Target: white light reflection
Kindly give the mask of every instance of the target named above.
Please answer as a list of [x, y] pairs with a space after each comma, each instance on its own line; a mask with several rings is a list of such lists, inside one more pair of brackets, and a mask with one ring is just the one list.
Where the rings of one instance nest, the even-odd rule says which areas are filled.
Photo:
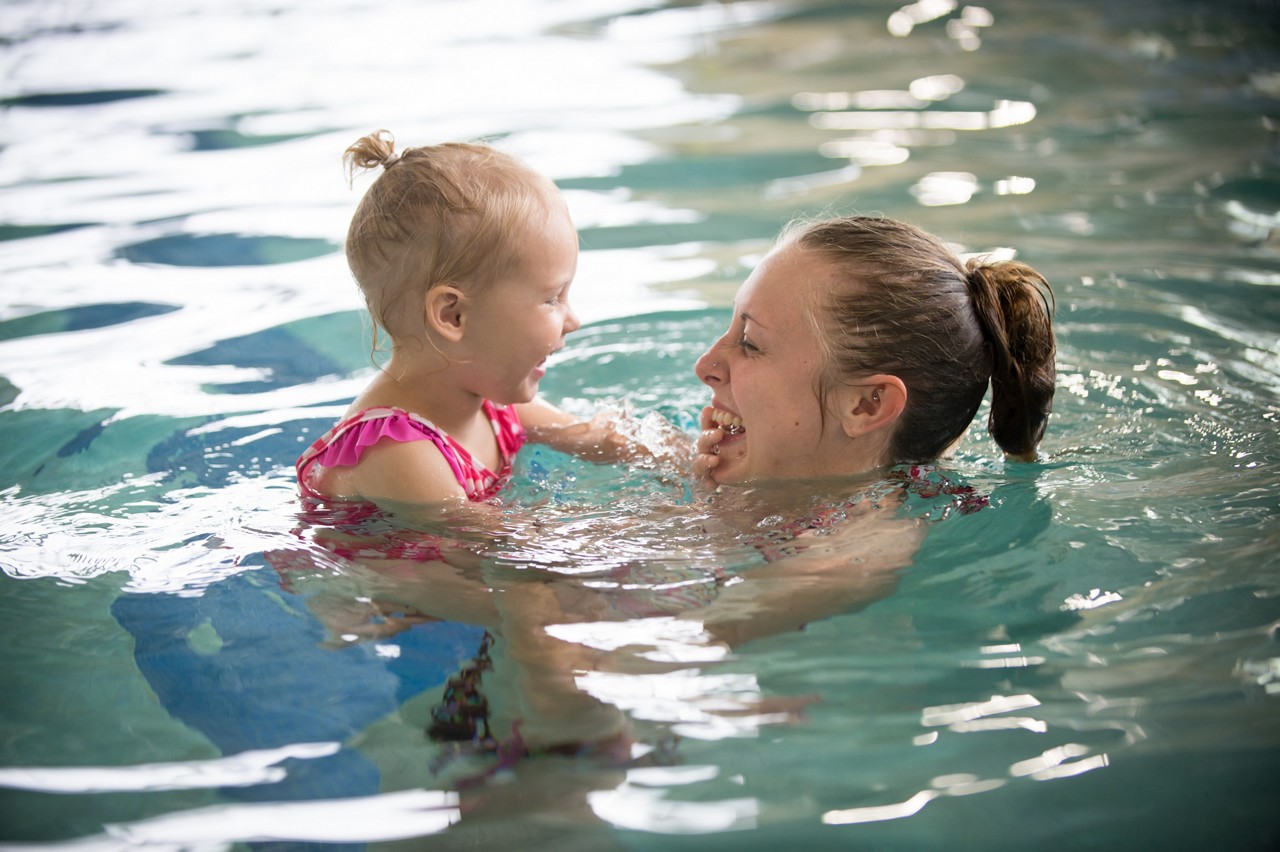
[[1270, 658], [1265, 660], [1246, 660], [1239, 666], [1239, 672], [1252, 683], [1262, 687], [1267, 696], [1280, 694], [1280, 658]]
[[916, 79], [909, 84], [908, 90], [911, 95], [921, 100], [930, 101], [941, 101], [961, 91], [965, 86], [964, 80], [955, 74], [941, 74], [928, 76]]
[[949, 730], [959, 733], [988, 732], [998, 730], [1015, 730], [1019, 729], [1042, 734], [1047, 732], [1048, 726], [1045, 721], [1028, 717], [996, 717], [955, 723], [949, 726]]
[[1059, 609], [1063, 611], [1076, 611], [1092, 609], [1111, 603], [1123, 600], [1122, 596], [1115, 592], [1105, 591], [1095, 587], [1086, 595], [1074, 594], [1067, 598]]
[[961, 667], [986, 669], [1005, 668], [1017, 668], [1043, 664], [1046, 658], [1039, 656], [1021, 655], [1021, 645], [1016, 643], [998, 645], [985, 646], [980, 649], [982, 654], [993, 655], [1010, 655], [961, 662]]
[[1003, 779], [982, 779], [967, 772], [935, 777], [932, 781], [931, 789], [918, 792], [905, 802], [887, 805], [828, 811], [822, 817], [823, 824], [842, 825], [883, 821], [908, 817], [920, 812], [931, 800], [946, 796], [966, 796], [996, 790], [1008, 783]]
[[862, 166], [882, 166], [895, 165], [905, 162], [910, 156], [909, 149], [893, 143], [872, 138], [851, 138], [831, 141], [822, 144], [819, 149], [821, 155], [830, 158], [849, 159], [852, 163]]
[[1227, 227], [1234, 234], [1248, 241], [1263, 241], [1269, 239], [1271, 235], [1280, 225], [1280, 214], [1258, 212], [1245, 206], [1233, 198], [1223, 205], [1223, 211], [1228, 215]]
[[891, 820], [911, 816], [919, 812], [933, 799], [945, 794], [937, 790], [919, 791], [907, 801], [896, 804], [829, 811], [823, 814], [822, 823], [830, 825], [843, 825]]
[[1038, 757], [1015, 763], [1008, 770], [1013, 777], [1030, 777], [1036, 780], [1051, 780], [1078, 775], [1088, 771], [1109, 765], [1109, 757], [1104, 753], [1085, 760], [1070, 762], [1073, 758], [1081, 757], [1090, 751], [1089, 747], [1076, 743], [1068, 743], [1044, 752]]
[[588, 793], [588, 804], [598, 817], [620, 828], [667, 834], [701, 834], [756, 828], [759, 805], [755, 798], [743, 798], [692, 802], [666, 799], [663, 790], [640, 787], [625, 782], [616, 789]]
[[917, 25], [938, 19], [952, 12], [957, 6], [956, 0], [917, 0], [919, 1], [902, 7], [890, 16], [887, 22], [888, 31], [895, 37], [907, 37]]
[[617, 707], [637, 719], [668, 724], [676, 735], [706, 741], [740, 737], [756, 737], [762, 725], [790, 722], [794, 717], [788, 712], [757, 712], [763, 701], [756, 677], [749, 674], [706, 675], [696, 670], [681, 670], [672, 673], [639, 675], [589, 671], [574, 678], [578, 688], [601, 701]]
[[558, 639], [605, 651], [612, 651], [629, 646], [646, 646], [655, 649], [639, 655], [647, 659], [665, 662], [709, 662], [724, 659], [729, 653], [727, 647], [716, 642], [700, 622], [669, 617], [654, 617], [626, 621], [590, 622], [550, 625], [545, 629], [548, 634]]
[[814, 113], [810, 118], [811, 125], [820, 129], [847, 130], [907, 129], [946, 130], [979, 130], [1004, 128], [1026, 124], [1034, 120], [1037, 114], [1036, 105], [1027, 101], [998, 100], [990, 111], [928, 110], [924, 111], [876, 110], [857, 112], [827, 111]]
[[945, 726], [960, 723], [1008, 712], [1022, 710], [1040, 706], [1040, 701], [1030, 694], [1009, 696], [992, 696], [988, 701], [937, 706], [924, 708], [922, 712], [921, 724], [927, 727]]
[[[250, 477], [215, 488], [169, 489], [163, 502], [152, 502], [153, 488], [162, 484], [163, 474], [133, 478], [105, 488], [17, 497], [5, 505], [10, 529], [26, 531], [23, 537], [11, 536], [0, 556], [0, 572], [15, 578], [46, 577], [76, 583], [114, 571], [127, 572], [129, 579], [124, 591], [139, 593], [159, 592], [191, 595], [238, 572], [253, 570], [253, 565], [238, 564], [232, 555], [297, 545], [293, 518], [297, 499], [296, 484], [288, 478]], [[190, 530], [208, 530], [209, 537], [191, 537]], [[107, 513], [103, 506], [122, 505], [123, 511]]]
[[906, 90], [867, 90], [850, 93], [846, 92], [801, 92], [792, 97], [792, 104], [796, 109], [807, 112], [858, 109], [862, 110], [917, 109], [927, 106], [929, 102], [941, 101], [962, 90], [965, 84], [962, 78], [952, 74], [943, 74], [924, 77], [913, 80]]
[[[828, 811], [823, 814], [822, 822], [833, 826], [894, 820], [912, 816], [920, 812], [929, 802], [944, 796], [964, 796], [996, 790], [1008, 783], [1007, 779], [983, 779], [967, 772], [935, 777], [929, 789], [920, 791], [904, 801], [890, 804]], [[1089, 753], [1089, 747], [1076, 743], [1069, 743], [1045, 751], [1037, 757], [1015, 763], [1009, 769], [1009, 776], [1043, 781], [1071, 777], [1109, 765], [1109, 755], [1101, 754], [1079, 760]], [[990, 730], [1020, 727], [1043, 733], [1045, 729], [1044, 722], [1019, 718], [959, 720], [957, 714], [983, 714], [1013, 705], [1025, 704], [1028, 699], [1037, 704], [1030, 696], [997, 697], [987, 702], [925, 709], [926, 717], [932, 712], [936, 724], [951, 724], [953, 730]], [[915, 745], [927, 745], [936, 741], [936, 735], [931, 738], [927, 735], [915, 739]]]
[[341, 749], [340, 743], [297, 743], [277, 749], [248, 751], [235, 755], [212, 760], [149, 764], [120, 767], [20, 767], [0, 768], [0, 787], [30, 790], [48, 793], [96, 793], [202, 789], [230, 786], [240, 787], [279, 782], [286, 777], [286, 771], [277, 765], [287, 759], [317, 759], [335, 754]]
[[965, 172], [936, 172], [926, 175], [910, 188], [910, 192], [923, 206], [947, 206], [967, 203], [978, 190], [978, 182], [975, 175]]
[[999, 658], [965, 661], [961, 662], [961, 667], [983, 669], [1020, 668], [1043, 664], [1047, 659], [1041, 656], [1016, 656]]
[[995, 182], [994, 191], [996, 195], [1022, 195], [1031, 193], [1035, 189], [1036, 183], [1032, 177], [1010, 176]]
[[280, 841], [332, 843], [361, 843], [405, 839], [439, 833], [460, 820], [458, 793], [446, 791], [412, 790], [368, 797], [300, 802], [225, 805], [174, 813], [131, 823], [106, 825], [106, 837], [67, 842], [64, 847], [80, 849], [129, 849], [170, 843], [175, 848], [208, 848], [211, 844]]

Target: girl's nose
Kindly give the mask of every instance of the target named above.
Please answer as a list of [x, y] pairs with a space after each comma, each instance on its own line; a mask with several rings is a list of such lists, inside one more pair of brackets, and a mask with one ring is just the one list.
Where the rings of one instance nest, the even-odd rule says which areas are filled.
[[582, 326], [579, 318], [571, 305], [568, 305], [564, 325], [564, 333], [567, 335], [577, 330]]

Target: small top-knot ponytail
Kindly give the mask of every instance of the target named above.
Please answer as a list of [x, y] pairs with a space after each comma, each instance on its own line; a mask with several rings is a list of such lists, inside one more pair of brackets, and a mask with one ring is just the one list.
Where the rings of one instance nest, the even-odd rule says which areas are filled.
[[1026, 264], [1012, 260], [987, 264], [972, 258], [966, 265], [966, 280], [971, 300], [992, 354], [992, 401], [987, 429], [1001, 448], [1011, 456], [1020, 460], [1032, 460], [1046, 427], [1053, 400], [1056, 376], [1055, 359], [1056, 347], [1052, 330], [1053, 292], [1044, 277]]
[[344, 151], [343, 160], [349, 184], [353, 182], [356, 172], [368, 170], [381, 166], [386, 169], [399, 160], [401, 155], [396, 152], [394, 136], [388, 130], [380, 129], [359, 139]]
[[356, 208], [349, 225], [345, 248], [348, 264], [364, 296], [375, 325], [389, 335], [395, 345], [424, 342], [422, 298], [430, 288], [447, 283], [478, 292], [525, 262], [529, 226], [568, 212], [555, 184], [511, 155], [484, 144], [455, 142], [409, 147], [397, 152], [393, 134], [379, 129], [359, 139], [345, 150], [342, 159], [350, 181], [358, 172], [382, 167]]

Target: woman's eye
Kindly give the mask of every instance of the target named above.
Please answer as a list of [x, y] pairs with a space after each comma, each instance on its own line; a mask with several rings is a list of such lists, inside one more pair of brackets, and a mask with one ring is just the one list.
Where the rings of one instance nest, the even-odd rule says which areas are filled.
[[755, 354], [759, 352], [759, 348], [746, 337], [746, 335], [744, 335], [739, 338], [738, 345], [745, 353], [751, 354]]

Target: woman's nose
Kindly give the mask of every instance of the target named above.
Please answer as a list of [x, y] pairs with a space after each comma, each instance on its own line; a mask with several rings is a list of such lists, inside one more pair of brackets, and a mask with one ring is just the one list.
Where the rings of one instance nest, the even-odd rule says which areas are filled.
[[717, 358], [718, 345], [713, 344], [695, 363], [695, 373], [702, 382], [710, 386], [723, 382], [725, 373], [723, 361]]

